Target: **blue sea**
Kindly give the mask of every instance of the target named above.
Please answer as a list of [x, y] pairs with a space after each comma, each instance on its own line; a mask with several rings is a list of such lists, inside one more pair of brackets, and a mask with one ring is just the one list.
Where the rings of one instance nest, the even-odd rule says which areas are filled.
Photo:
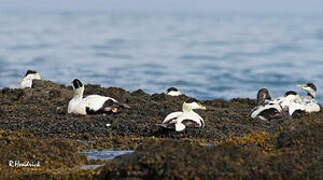
[[296, 90], [305, 95], [295, 86], [300, 83], [313, 82], [318, 86], [318, 98], [321, 103], [323, 98], [323, 15], [266, 15], [212, 14], [191, 14], [187, 13], [177, 14], [122, 12], [38, 12], [33, 13], [13, 12], [0, 12], [0, 87], [18, 87], [17, 82], [25, 73], [28, 68], [38, 71], [44, 79], [68, 85], [76, 77], [85, 83], [98, 84], [104, 87], [120, 87], [130, 91], [141, 89], [149, 93], [159, 93], [174, 85], [186, 94], [201, 99], [206, 99], [244, 97], [255, 98], [258, 89], [265, 87], [269, 89], [273, 97], [281, 96], [286, 90]]

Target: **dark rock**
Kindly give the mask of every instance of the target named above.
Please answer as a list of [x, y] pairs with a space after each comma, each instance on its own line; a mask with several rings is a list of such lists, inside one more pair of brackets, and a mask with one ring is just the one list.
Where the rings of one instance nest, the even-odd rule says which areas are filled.
[[[67, 168], [60, 161], [71, 166], [87, 162], [75, 155], [77, 149], [84, 148], [80, 143], [74, 144], [70, 141], [83, 140], [93, 141], [85, 148], [116, 149], [137, 149], [134, 154], [118, 158], [105, 166], [98, 178], [104, 178], [119, 179], [128, 177], [150, 179], [160, 178], [169, 179], [214, 179], [219, 178], [228, 179], [322, 179], [322, 134], [323, 130], [322, 125], [323, 113], [303, 114], [285, 120], [261, 121], [249, 118], [250, 111], [255, 105], [255, 100], [238, 98], [227, 101], [220, 99], [200, 101], [208, 110], [195, 110], [205, 120], [206, 126], [201, 129], [188, 128], [183, 132], [179, 133], [159, 128], [155, 125], [162, 122], [169, 113], [182, 110], [182, 103], [191, 97], [183, 95], [176, 97], [168, 96], [163, 93], [150, 95], [140, 90], [130, 93], [120, 88], [104, 88], [98, 85], [86, 85], [85, 94], [97, 94], [112, 97], [131, 106], [131, 109], [120, 109], [119, 113], [108, 115], [90, 115], [84, 116], [67, 113], [67, 104], [74, 94], [71, 86], [59, 85], [49, 81], [37, 81], [34, 88], [18, 89], [4, 88], [0, 90], [0, 147], [3, 151], [0, 154], [5, 165], [9, 157], [27, 159], [32, 156], [35, 148], [35, 157], [43, 155], [46, 160], [54, 162], [55, 168]], [[48, 171], [48, 165], [39, 172], [49, 173], [49, 177], [56, 173], [66, 176], [66, 172]], [[22, 177], [34, 177], [29, 172], [22, 170]], [[206, 147], [202, 143], [217, 144], [216, 146]], [[5, 166], [4, 171], [10, 174], [11, 170]], [[93, 172], [85, 171], [91, 178]], [[6, 147], [12, 143], [17, 146]], [[6, 153], [13, 151], [7, 158]], [[45, 150], [48, 145], [50, 152]], [[63, 161], [59, 156], [66, 157]], [[58, 147], [57, 154], [53, 153]], [[107, 127], [107, 123], [112, 125]], [[38, 141], [41, 146], [37, 146]]]

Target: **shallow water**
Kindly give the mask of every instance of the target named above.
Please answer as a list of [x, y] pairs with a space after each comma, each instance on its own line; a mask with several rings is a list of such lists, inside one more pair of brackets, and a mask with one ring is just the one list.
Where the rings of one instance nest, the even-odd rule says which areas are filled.
[[[80, 153], [84, 153], [87, 155], [87, 159], [90, 160], [111, 160], [115, 158], [116, 157], [123, 155], [129, 154], [135, 152], [131, 150], [114, 151], [110, 150], [97, 151], [99, 150], [95, 150], [93, 151], [86, 152], [82, 152]], [[81, 169], [95, 169], [103, 166], [105, 165], [99, 164], [94, 164], [90, 165], [85, 165], [78, 167]], [[82, 141], [82, 143], [89, 143], [86, 141]]]
[[323, 77], [323, 26], [322, 15], [312, 16], [279, 16], [275, 15], [259, 16], [216, 15], [176, 14], [169, 15], [142, 13], [0, 13], [0, 87], [17, 87], [17, 82], [27, 69], [33, 69], [39, 71], [43, 78], [68, 85], [74, 78], [78, 78], [86, 83], [93, 83], [100, 84], [105, 87], [116, 86], [132, 91], [140, 88], [150, 93], [161, 92], [171, 86], [176, 86], [187, 95], [202, 99], [245, 97], [250, 97], [254, 98], [258, 89], [264, 87], [269, 88], [273, 97], [281, 96], [285, 91], [292, 89], [297, 90], [296, 84], [310, 81], [315, 83], [318, 87], [318, 100], [323, 101], [323, 85], [320, 81]]
[[135, 151], [130, 150], [112, 151], [114, 150], [104, 150], [100, 151], [94, 150], [95, 151], [85, 152], [80, 152], [87, 155], [87, 159], [90, 160], [111, 160], [115, 158], [116, 157], [123, 155], [129, 154], [134, 152]]
[[103, 165], [84, 165], [79, 167], [81, 169], [95, 169], [105, 166]]
[[218, 144], [204, 143], [205, 146], [210, 147], [217, 146]]

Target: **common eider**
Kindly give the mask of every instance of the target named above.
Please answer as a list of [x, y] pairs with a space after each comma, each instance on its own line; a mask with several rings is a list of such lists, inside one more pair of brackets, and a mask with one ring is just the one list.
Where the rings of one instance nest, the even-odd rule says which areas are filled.
[[[270, 95], [268, 90], [265, 88], [263, 88], [259, 90], [257, 94], [256, 107], [251, 110], [251, 117], [254, 118], [259, 118], [262, 120], [268, 120], [277, 119], [281, 119], [286, 117], [286, 113], [283, 110], [279, 103], [277, 103], [271, 102], [272, 99]], [[266, 100], [269, 100], [267, 103]]]
[[84, 86], [80, 80], [76, 79], [75, 78], [72, 82], [72, 86], [74, 91], [74, 95], [73, 97], [70, 101], [68, 105], [68, 113], [80, 114], [83, 115], [92, 114], [113, 113], [117, 112], [119, 107], [130, 108], [130, 106], [126, 104], [121, 103], [114, 99], [114, 98], [97, 95], [90, 95], [84, 98], [83, 99]]
[[302, 103], [301, 97], [294, 91], [287, 91], [284, 95], [280, 102], [279, 103], [283, 109], [284, 110], [288, 112], [291, 117], [296, 111], [300, 112], [305, 111], [305, 107]]
[[171, 96], [179, 96], [183, 94], [177, 89], [178, 88], [172, 87], [168, 89], [164, 92], [164, 93]]
[[24, 76], [19, 82], [19, 88], [31, 88], [32, 86], [33, 80], [41, 80], [41, 78], [40, 74], [35, 71], [31, 70], [28, 70]]
[[305, 112], [311, 113], [312, 112], [319, 112], [320, 110], [320, 106], [314, 98], [316, 97], [317, 88], [316, 87], [313, 83], [308, 83], [304, 84], [301, 84], [297, 86], [299, 87], [307, 92], [307, 96], [302, 97], [302, 103], [304, 104], [305, 108]]
[[204, 127], [205, 124], [203, 119], [200, 115], [193, 111], [195, 109], [201, 109], [205, 110], [207, 108], [206, 107], [197, 102], [198, 101], [192, 98], [184, 102], [182, 108], [183, 112], [175, 112], [168, 114], [161, 124], [157, 124], [157, 126], [168, 129], [175, 129], [176, 132], [184, 131], [186, 127], [190, 127], [199, 128]]

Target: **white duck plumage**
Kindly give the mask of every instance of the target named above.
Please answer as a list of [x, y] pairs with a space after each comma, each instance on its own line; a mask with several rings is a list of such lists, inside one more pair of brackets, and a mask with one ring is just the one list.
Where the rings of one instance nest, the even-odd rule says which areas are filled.
[[299, 111], [303, 111], [305, 110], [305, 106], [302, 103], [301, 97], [294, 91], [287, 91], [284, 95], [284, 96], [268, 101], [270, 102], [268, 103], [279, 104], [284, 111], [288, 111], [289, 115], [292, 116], [294, 112], [298, 110]]
[[90, 95], [84, 98], [83, 99], [84, 88], [83, 84], [77, 79], [75, 79], [72, 84], [74, 92], [74, 96], [73, 97], [70, 101], [68, 107], [68, 113], [72, 113], [84, 115], [89, 114], [107, 113], [116, 112], [118, 107], [122, 106], [120, 107], [130, 108], [127, 104], [123, 104], [119, 103], [116, 99], [109, 97], [102, 96], [98, 95]]
[[316, 93], [317, 89], [315, 85], [312, 83], [308, 83], [304, 84], [301, 84], [297, 86], [307, 92], [307, 96], [302, 97], [302, 103], [305, 107], [305, 112], [310, 113], [315, 112], [319, 112], [320, 110], [320, 106], [316, 100], [314, 98], [316, 97]]
[[[260, 113], [264, 113], [267, 110], [275, 110], [277, 111], [273, 113], [280, 113], [284, 112], [283, 111], [282, 107], [278, 104], [270, 103], [271, 104], [260, 105], [254, 108], [251, 113], [251, 118], [255, 118], [258, 117], [263, 120], [269, 120], [271, 119], [265, 116], [267, 115], [263, 115]], [[274, 118], [274, 114], [273, 115]]]
[[182, 108], [183, 112], [173, 112], [166, 116], [162, 123], [163, 124], [156, 124], [162, 127], [170, 129], [174, 128], [178, 132], [183, 131], [186, 127], [187, 126], [200, 127], [204, 127], [205, 124], [203, 119], [200, 115], [193, 111], [195, 109], [206, 109], [204, 106], [199, 103], [197, 103], [195, 99], [191, 99], [185, 102], [184, 101]]
[[28, 70], [25, 75], [19, 82], [19, 88], [31, 88], [32, 86], [33, 79], [34, 80], [41, 80], [41, 78], [40, 74], [35, 71], [31, 70]]
[[305, 111], [305, 107], [302, 103], [301, 97], [294, 91], [290, 91], [286, 92], [282, 101], [280, 101], [280, 104], [283, 109], [287, 111], [291, 117], [296, 111]]
[[176, 88], [174, 87], [170, 87], [172, 88], [168, 88], [164, 93], [170, 96], [179, 96], [183, 94]]
[[[251, 118], [257, 118], [257, 117], [263, 120], [269, 120], [277, 118], [282, 118], [286, 116], [286, 115], [280, 104], [278, 102], [274, 102], [270, 101], [271, 100], [271, 96], [269, 95], [269, 91], [265, 88], [263, 88], [259, 90], [257, 94], [257, 106], [251, 110], [251, 115], [250, 113]], [[265, 100], [270, 100], [268, 101], [270, 102], [265, 102]]]

